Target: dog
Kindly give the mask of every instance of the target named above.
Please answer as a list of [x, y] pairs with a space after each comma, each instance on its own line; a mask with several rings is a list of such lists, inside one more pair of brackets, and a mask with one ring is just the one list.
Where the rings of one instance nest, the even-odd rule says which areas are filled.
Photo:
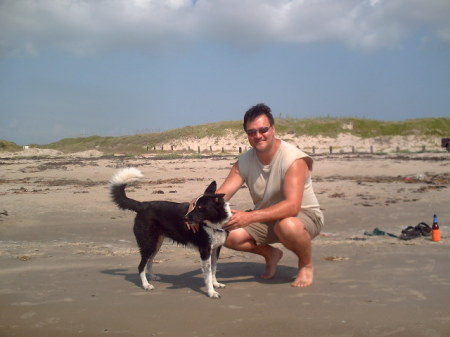
[[[136, 168], [130, 167], [118, 171], [110, 180], [110, 191], [113, 201], [119, 208], [136, 212], [133, 230], [140, 251], [141, 259], [138, 269], [143, 288], [151, 291], [154, 287], [148, 281], [146, 275], [147, 271], [151, 280], [159, 280], [157, 276], [153, 274], [152, 265], [154, 259], [166, 237], [181, 245], [193, 247], [199, 251], [202, 264], [202, 269], [207, 293], [210, 298], [219, 298], [220, 294], [214, 288], [222, 288], [226, 286], [216, 281], [216, 269], [221, 249], [227, 237], [227, 232], [221, 228], [231, 217], [230, 205], [224, 200], [224, 194], [216, 194], [217, 185], [214, 180], [202, 194], [191, 203], [179, 203], [167, 201], [151, 201], [141, 202], [127, 197], [125, 191], [126, 186], [143, 178], [142, 172]], [[189, 229], [185, 223], [198, 224], [200, 229], [196, 232]]]

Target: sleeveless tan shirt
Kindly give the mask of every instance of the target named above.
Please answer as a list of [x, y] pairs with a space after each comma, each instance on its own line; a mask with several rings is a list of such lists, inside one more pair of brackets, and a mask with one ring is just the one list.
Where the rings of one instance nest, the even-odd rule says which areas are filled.
[[262, 209], [273, 205], [285, 199], [283, 192], [284, 178], [287, 171], [294, 161], [301, 158], [304, 158], [309, 168], [310, 173], [305, 182], [301, 208], [305, 209], [307, 208], [316, 211], [321, 214], [320, 207], [312, 186], [311, 174], [313, 163], [313, 159], [295, 146], [282, 140], [280, 146], [269, 165], [263, 165], [257, 157], [256, 152], [253, 148], [248, 151], [241, 156], [238, 161], [239, 169], [240, 174], [249, 188], [252, 199], [256, 209]]

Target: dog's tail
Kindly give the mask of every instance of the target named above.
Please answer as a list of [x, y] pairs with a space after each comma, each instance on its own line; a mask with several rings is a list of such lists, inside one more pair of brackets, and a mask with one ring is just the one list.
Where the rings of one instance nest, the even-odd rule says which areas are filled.
[[136, 168], [130, 167], [119, 170], [111, 179], [110, 182], [110, 190], [112, 198], [119, 208], [133, 211], [138, 212], [142, 209], [142, 203], [138, 201], [131, 199], [127, 197], [125, 192], [125, 188], [128, 184], [139, 181], [143, 176], [142, 172]]

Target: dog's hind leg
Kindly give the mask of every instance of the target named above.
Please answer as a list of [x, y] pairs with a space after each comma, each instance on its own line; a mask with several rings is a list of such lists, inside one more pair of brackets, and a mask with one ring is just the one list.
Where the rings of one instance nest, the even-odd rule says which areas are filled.
[[160, 248], [164, 240], [164, 236], [160, 235], [155, 238], [153, 236], [149, 238], [149, 240], [144, 243], [140, 244], [141, 261], [138, 267], [139, 275], [141, 279], [142, 285], [145, 290], [151, 290], [155, 287], [149, 283], [146, 275], [148, 270], [151, 280], [157, 280], [158, 278], [152, 274], [152, 268], [153, 260]]
[[141, 249], [141, 261], [138, 267], [139, 275], [142, 283], [142, 287], [146, 290], [151, 290], [154, 288], [153, 285], [149, 284], [146, 274], [146, 268], [147, 262], [150, 256], [151, 256], [151, 252], [149, 250], [145, 249]]
[[220, 298], [220, 294], [219, 293], [215, 291], [213, 284], [212, 268], [211, 247], [207, 247], [209, 248], [200, 252], [202, 263], [202, 269], [204, 277], [206, 289], [207, 289], [208, 296], [211, 298]]
[[160, 280], [160, 277], [154, 274], [153, 271], [153, 262], [155, 257], [159, 251], [162, 245], [164, 240], [164, 236], [163, 235], [159, 235], [156, 241], [156, 244], [154, 252], [150, 257], [148, 260], [146, 270], [147, 268], [147, 273], [149, 274], [150, 280]]
[[221, 248], [220, 246], [212, 250], [211, 257], [211, 267], [212, 281], [214, 288], [225, 288], [226, 286], [227, 285], [218, 282], [216, 278], [217, 264], [219, 257]]

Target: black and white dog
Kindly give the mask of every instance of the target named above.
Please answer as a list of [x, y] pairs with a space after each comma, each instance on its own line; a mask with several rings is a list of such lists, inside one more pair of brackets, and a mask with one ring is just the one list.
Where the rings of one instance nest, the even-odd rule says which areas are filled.
[[[226, 240], [227, 232], [222, 229], [222, 225], [226, 223], [231, 216], [229, 204], [223, 200], [224, 194], [216, 194], [216, 181], [212, 182], [202, 195], [197, 198], [193, 203], [178, 203], [167, 201], [152, 201], [142, 202], [128, 198], [125, 193], [125, 187], [129, 184], [137, 181], [143, 177], [141, 171], [133, 167], [120, 170], [112, 178], [110, 182], [110, 189], [113, 201], [122, 209], [131, 210], [137, 213], [135, 219], [133, 230], [140, 250], [141, 260], [138, 269], [143, 288], [149, 290], [155, 288], [147, 281], [146, 272], [148, 272], [151, 280], [159, 280], [157, 276], [152, 273], [152, 263], [162, 244], [165, 236], [180, 244], [197, 248], [201, 256], [203, 274], [208, 295], [211, 298], [219, 298], [220, 294], [213, 288], [222, 288], [226, 285], [216, 282], [216, 267], [221, 248]], [[200, 225], [199, 232], [194, 232], [186, 227], [186, 222]]]

